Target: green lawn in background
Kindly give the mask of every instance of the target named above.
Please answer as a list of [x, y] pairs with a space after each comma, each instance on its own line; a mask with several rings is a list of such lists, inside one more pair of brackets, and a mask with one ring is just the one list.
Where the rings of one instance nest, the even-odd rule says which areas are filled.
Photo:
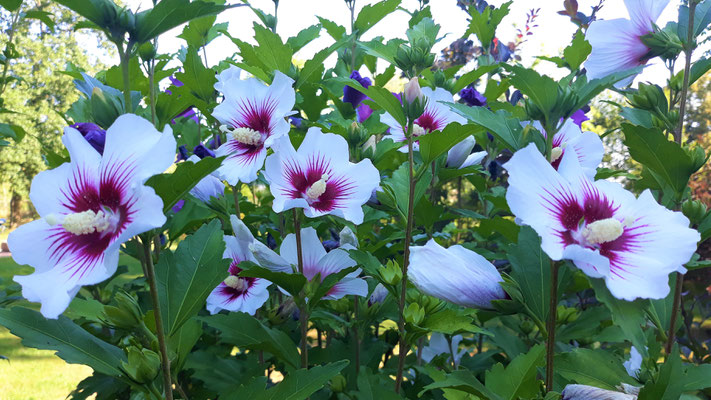
[[[22, 346], [20, 339], [13, 335], [6, 329], [0, 326], [0, 355], [7, 357], [10, 361], [0, 359], [0, 400], [64, 400], [80, 381], [92, 374], [92, 369], [86, 366], [66, 363], [55, 355], [53, 351], [32, 349]], [[13, 275], [24, 275], [32, 272], [32, 268], [18, 265], [9, 257], [0, 257], [0, 291], [6, 285], [11, 284]], [[120, 264], [138, 264], [134, 259], [121, 255]], [[28, 307], [39, 310], [38, 304], [26, 303]], [[140, 271], [140, 267], [131, 266]]]

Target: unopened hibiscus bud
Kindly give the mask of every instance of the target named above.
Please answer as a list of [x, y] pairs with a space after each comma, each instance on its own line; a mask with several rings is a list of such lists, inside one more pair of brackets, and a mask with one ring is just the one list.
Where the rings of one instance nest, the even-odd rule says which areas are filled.
[[148, 383], [153, 381], [160, 370], [161, 364], [159, 355], [151, 350], [147, 349], [140, 349], [134, 346], [128, 347], [128, 362], [122, 361], [121, 364], [124, 371], [134, 380], [140, 383]]
[[657, 85], [640, 83], [637, 91], [627, 96], [629, 102], [633, 107], [645, 110], [653, 111], [660, 110], [667, 110], [668, 108], [667, 99], [662, 88]]
[[398, 263], [390, 259], [385, 266], [378, 271], [383, 281], [392, 286], [397, 285], [402, 279], [402, 272]]
[[154, 59], [156, 55], [156, 49], [154, 45], [150, 41], [144, 43], [139, 47], [138, 51], [140, 58], [144, 61], [149, 61]]
[[[697, 170], [704, 166], [707, 160], [707, 158], [703, 147], [696, 145], [692, 146], [686, 147], [684, 149], [691, 158], [693, 162], [694, 170]], [[678, 113], [677, 115], [677, 122], [678, 120]]]
[[424, 95], [421, 90], [418, 79], [419, 78], [415, 77], [410, 80], [405, 86], [404, 91], [404, 98], [407, 103], [413, 103], [416, 101], [424, 101]]
[[371, 306], [375, 304], [379, 304], [383, 302], [387, 296], [388, 292], [387, 288], [383, 285], [380, 282], [374, 289], [368, 301], [368, 305]]
[[358, 240], [354, 232], [348, 227], [344, 227], [339, 234], [339, 239], [340, 247], [348, 246], [352, 246], [354, 248], [358, 248]]
[[414, 325], [418, 325], [424, 320], [425, 314], [425, 310], [416, 303], [411, 303], [404, 311], [404, 317], [406, 322]]
[[333, 392], [338, 393], [342, 392], [346, 389], [346, 385], [347, 383], [346, 379], [343, 375], [339, 374], [337, 375], [331, 379], [330, 384], [331, 389]]
[[692, 224], [698, 224], [703, 218], [706, 214], [707, 208], [705, 204], [699, 200], [686, 200], [682, 205], [682, 211], [685, 216], [690, 220]]
[[102, 318], [111, 326], [128, 330], [132, 329], [140, 325], [143, 319], [143, 314], [137, 301], [133, 296], [123, 291], [120, 291], [115, 294], [114, 298], [117, 304], [117, 307], [106, 305], [104, 308]]
[[120, 11], [118, 15], [119, 25], [127, 32], [133, 32], [136, 27], [136, 16], [133, 11], [129, 9], [124, 7]]
[[107, 128], [112, 125], [115, 120], [123, 113], [124, 107], [119, 99], [115, 95], [102, 91], [99, 87], [94, 87], [90, 98], [91, 110], [91, 114], [94, 121], [103, 128]]

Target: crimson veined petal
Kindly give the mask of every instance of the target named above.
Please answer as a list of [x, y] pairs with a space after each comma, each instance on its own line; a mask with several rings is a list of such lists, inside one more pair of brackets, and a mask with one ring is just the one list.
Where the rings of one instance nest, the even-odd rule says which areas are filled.
[[357, 224], [361, 223], [363, 218], [362, 205], [367, 202], [380, 180], [379, 173], [369, 160], [364, 160], [356, 164], [350, 163], [347, 143], [343, 137], [333, 134], [323, 134], [319, 128], [310, 128], [298, 151], [294, 149], [287, 137], [280, 140], [278, 150], [267, 158], [266, 163], [265, 176], [270, 185], [270, 189], [274, 197], [273, 208], [276, 213], [296, 207], [303, 208], [306, 216], [313, 217], [328, 214], [336, 215]]
[[604, 279], [612, 294], [618, 298], [629, 300], [637, 298], [664, 298], [669, 291], [667, 274], [681, 269], [694, 253], [699, 236], [698, 232], [689, 228], [689, 220], [678, 212], [673, 212], [659, 205], [648, 191], [636, 198], [617, 183], [602, 181], [593, 182], [584, 172], [577, 157], [564, 157], [557, 173], [532, 144], [516, 153], [505, 166], [509, 173], [508, 203], [515, 216], [535, 229], [542, 238], [542, 247], [553, 260], [568, 259], [589, 276]]
[[[79, 141], [80, 133], [68, 128], [63, 139], [72, 157], [71, 162], [41, 174], [31, 188], [31, 199], [39, 201], [42, 219], [23, 226], [11, 234], [8, 240], [13, 256], [19, 262], [36, 268], [32, 275], [15, 277], [30, 300], [42, 302], [43, 315], [55, 319], [66, 307], [81, 286], [99, 283], [112, 275], [117, 267], [119, 245], [132, 236], [163, 225], [165, 218], [162, 212], [162, 202], [152, 189], [142, 185], [150, 172], [163, 172], [174, 158], [175, 140], [170, 131], [162, 134], [154, 129], [152, 124], [133, 115], [123, 115], [108, 129], [104, 155], [99, 157], [96, 151]], [[148, 150], [128, 148], [121, 142], [125, 135], [125, 140], [148, 146]], [[145, 165], [136, 164], [147, 157], [146, 151], [154, 153], [155, 159]], [[139, 132], [141, 137], [137, 138], [134, 132]], [[45, 282], [54, 282], [49, 287]]]

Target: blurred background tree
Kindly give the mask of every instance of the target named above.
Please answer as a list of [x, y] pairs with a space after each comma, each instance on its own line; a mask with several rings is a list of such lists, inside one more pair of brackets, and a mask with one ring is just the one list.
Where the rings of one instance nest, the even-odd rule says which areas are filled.
[[[106, 54], [107, 50], [101, 47], [98, 36], [87, 30], [76, 32], [71, 28], [77, 21], [76, 15], [50, 1], [36, 0], [26, 0], [18, 10], [12, 13], [5, 10], [0, 11], [0, 48], [5, 48], [12, 30], [12, 41], [20, 56], [8, 63], [7, 76], [17, 76], [23, 79], [10, 81], [2, 94], [5, 108], [15, 112], [0, 114], [0, 122], [13, 123], [24, 128], [26, 135], [21, 141], [0, 148], [0, 218], [6, 218], [12, 227], [31, 216], [34, 212], [28, 197], [31, 180], [39, 172], [47, 168], [40, 149], [55, 153], [61, 150], [61, 132], [66, 123], [61, 116], [79, 96], [70, 76], [58, 72], [70, 63], [91, 73], [103, 68], [95, 54]], [[46, 12], [45, 23], [38, 19], [18, 18], [18, 13], [26, 13], [30, 11]]]

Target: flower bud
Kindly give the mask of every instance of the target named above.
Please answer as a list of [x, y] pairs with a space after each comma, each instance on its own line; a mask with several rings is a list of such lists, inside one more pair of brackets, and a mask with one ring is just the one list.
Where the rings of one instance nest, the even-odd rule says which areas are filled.
[[417, 100], [424, 101], [424, 95], [421, 90], [418, 79], [419, 78], [415, 77], [410, 80], [405, 86], [404, 91], [404, 98], [407, 103], [413, 103]]
[[380, 282], [374, 289], [368, 301], [368, 306], [373, 306], [374, 304], [378, 304], [383, 303], [389, 292]]
[[707, 208], [705, 204], [699, 200], [686, 200], [682, 205], [682, 211], [685, 216], [690, 220], [692, 224], [698, 224], [703, 218], [706, 214]]
[[112, 125], [115, 120], [124, 112], [124, 107], [120, 99], [118, 99], [115, 95], [102, 91], [99, 87], [94, 87], [90, 98], [91, 110], [91, 114], [94, 121], [100, 126], [105, 129]]
[[416, 303], [411, 303], [404, 311], [404, 318], [407, 323], [415, 325], [419, 325], [424, 319], [425, 314], [425, 310]]
[[350, 228], [346, 226], [341, 231], [339, 234], [340, 242], [340, 247], [346, 246], [351, 246], [354, 248], [358, 248], [358, 240], [354, 232]]
[[339, 374], [338, 374], [331, 379], [330, 384], [331, 389], [334, 393], [338, 393], [342, 392], [346, 389], [346, 385], [347, 383], [346, 379], [343, 375]]
[[105, 305], [103, 311], [102, 319], [109, 325], [115, 327], [127, 330], [133, 329], [139, 326], [143, 319], [143, 314], [137, 301], [133, 296], [123, 291], [118, 291], [113, 298], [118, 306], [113, 306]]
[[655, 26], [654, 31], [648, 34], [644, 35], [640, 38], [643, 44], [647, 46], [649, 50], [641, 59], [648, 60], [658, 56], [665, 60], [671, 60], [676, 59], [683, 49], [683, 45], [680, 40], [674, 29], [660, 29]]
[[394, 286], [398, 284], [402, 279], [402, 272], [400, 267], [396, 261], [389, 260], [385, 267], [379, 269], [379, 273], [383, 281], [388, 284]]
[[129, 377], [140, 383], [149, 383], [153, 381], [158, 374], [161, 367], [161, 363], [159, 355], [151, 350], [147, 349], [140, 349], [134, 346], [128, 347], [128, 362], [122, 361], [121, 363], [122, 367]]
[[157, 52], [155, 46], [150, 42], [146, 42], [140, 45], [138, 49], [138, 53], [140, 57], [143, 61], [149, 61], [155, 58]]
[[633, 107], [644, 110], [653, 111], [666, 111], [668, 107], [667, 99], [662, 88], [657, 85], [640, 83], [637, 91], [628, 95], [627, 97], [629, 102]]

